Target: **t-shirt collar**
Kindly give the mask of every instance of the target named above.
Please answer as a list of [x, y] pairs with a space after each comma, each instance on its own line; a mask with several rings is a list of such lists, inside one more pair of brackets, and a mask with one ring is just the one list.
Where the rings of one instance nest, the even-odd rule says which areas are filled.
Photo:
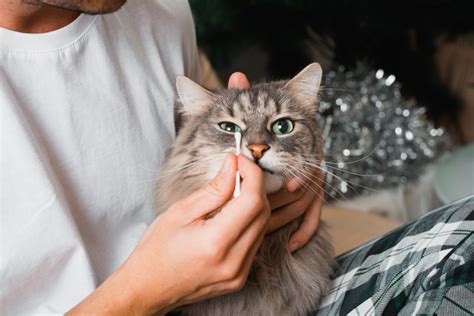
[[0, 28], [0, 49], [4, 51], [36, 51], [40, 52], [45, 51], [59, 50], [73, 44], [85, 35], [95, 22], [97, 16], [84, 14], [80, 14], [74, 21], [64, 27], [57, 30], [45, 33], [23, 33], [10, 30], [4, 28]]

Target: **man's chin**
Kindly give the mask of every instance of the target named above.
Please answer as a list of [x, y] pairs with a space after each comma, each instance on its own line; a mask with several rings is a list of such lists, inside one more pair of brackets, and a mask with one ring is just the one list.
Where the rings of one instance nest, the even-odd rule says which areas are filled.
[[36, 4], [46, 4], [52, 6], [69, 10], [77, 11], [88, 14], [103, 14], [112, 13], [118, 10], [125, 4], [127, 0], [26, 0], [25, 2]]

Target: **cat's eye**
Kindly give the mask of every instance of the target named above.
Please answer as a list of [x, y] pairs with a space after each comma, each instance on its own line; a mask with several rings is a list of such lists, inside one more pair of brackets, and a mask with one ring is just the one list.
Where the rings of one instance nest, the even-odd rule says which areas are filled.
[[272, 124], [272, 131], [277, 135], [281, 135], [288, 134], [292, 132], [294, 128], [294, 122], [287, 118], [283, 118], [276, 121]]
[[229, 122], [222, 122], [218, 124], [220, 128], [221, 129], [227, 132], [236, 133], [236, 132], [240, 132], [242, 131], [240, 127], [237, 125], [233, 123]]

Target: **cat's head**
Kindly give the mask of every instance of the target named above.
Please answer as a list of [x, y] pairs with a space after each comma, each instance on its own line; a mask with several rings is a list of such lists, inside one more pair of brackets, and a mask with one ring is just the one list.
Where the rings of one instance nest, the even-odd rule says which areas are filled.
[[184, 118], [183, 128], [178, 137], [178, 145], [188, 155], [199, 158], [207, 166], [207, 170], [200, 169], [210, 179], [216, 174], [226, 153], [235, 151], [234, 133], [240, 131], [242, 135], [241, 152], [254, 161], [265, 171], [267, 192], [275, 191], [281, 188], [285, 180], [296, 175], [305, 182], [310, 182], [310, 170], [317, 166], [322, 158], [321, 136], [316, 118], [319, 88], [322, 74], [320, 65], [315, 63], [309, 65], [289, 81], [263, 83], [244, 90], [233, 89], [217, 91], [209, 91], [186, 77], [178, 77], [177, 82], [180, 111]]

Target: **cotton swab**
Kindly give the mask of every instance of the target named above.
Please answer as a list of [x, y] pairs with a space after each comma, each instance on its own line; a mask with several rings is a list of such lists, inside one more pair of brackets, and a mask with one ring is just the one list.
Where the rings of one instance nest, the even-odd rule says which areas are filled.
[[[241, 186], [240, 173], [239, 171], [236, 172], [235, 187], [233, 197], [235, 198], [239, 196], [240, 196], [240, 190]], [[241, 144], [241, 140], [242, 136], [240, 132], [237, 132], [233, 135], [235, 136], [236, 146], [236, 155], [238, 156], [240, 153]]]

